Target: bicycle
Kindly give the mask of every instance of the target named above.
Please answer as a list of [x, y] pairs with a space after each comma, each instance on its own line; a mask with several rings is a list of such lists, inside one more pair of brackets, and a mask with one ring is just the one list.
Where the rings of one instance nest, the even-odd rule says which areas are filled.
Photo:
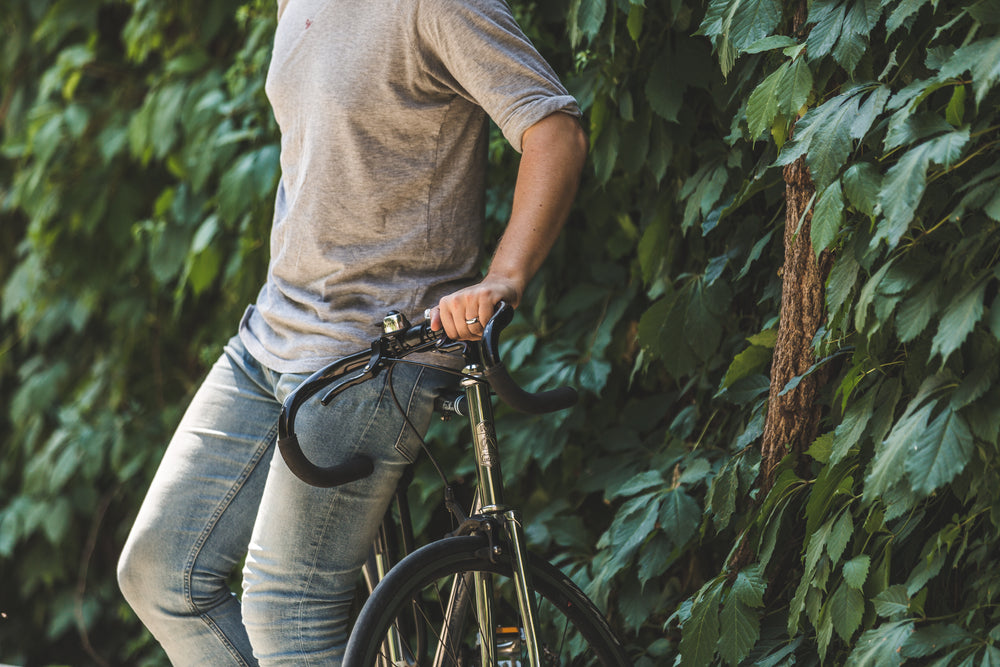
[[504, 502], [502, 471], [489, 390], [513, 408], [538, 415], [575, 405], [576, 391], [567, 387], [529, 394], [510, 377], [499, 355], [499, 334], [512, 321], [513, 309], [502, 303], [476, 343], [456, 343], [429, 329], [428, 321], [412, 326], [401, 313], [389, 313], [383, 324], [383, 332], [370, 347], [331, 364], [311, 375], [285, 401], [279, 422], [279, 449], [291, 471], [308, 484], [327, 488], [359, 479], [374, 471], [371, 460], [361, 456], [329, 468], [316, 466], [305, 457], [294, 433], [294, 415], [301, 405], [331, 385], [320, 401], [328, 405], [338, 394], [402, 363], [420, 363], [404, 359], [413, 354], [432, 351], [464, 355], [466, 367], [459, 373], [461, 390], [439, 396], [435, 406], [442, 414], [467, 416], [472, 431], [478, 481], [476, 497], [468, 514], [459, 506], [446, 480], [445, 505], [459, 526], [447, 536], [415, 550], [407, 505], [405, 478], [396, 494], [403, 558], [394, 563], [393, 513], [388, 511], [364, 572], [371, 593], [358, 615], [346, 648], [343, 667], [486, 667], [536, 667], [562, 665], [595, 665], [623, 667], [629, 664], [621, 643], [599, 610], [567, 576], [545, 560], [527, 552], [519, 512]]

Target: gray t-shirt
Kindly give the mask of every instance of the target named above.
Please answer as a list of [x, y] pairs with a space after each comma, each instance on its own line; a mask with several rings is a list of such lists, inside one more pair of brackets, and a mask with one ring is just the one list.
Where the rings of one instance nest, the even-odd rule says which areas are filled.
[[394, 309], [415, 316], [453, 290], [477, 281], [480, 266], [489, 114], [518, 152], [524, 130], [554, 111], [580, 114], [576, 104], [515, 23], [504, 0], [278, 0], [278, 26], [265, 88], [281, 131], [281, 177], [276, 199], [267, 282], [242, 321], [239, 333], [248, 350], [263, 364], [279, 372], [309, 372], [337, 357], [368, 346], [384, 313]]

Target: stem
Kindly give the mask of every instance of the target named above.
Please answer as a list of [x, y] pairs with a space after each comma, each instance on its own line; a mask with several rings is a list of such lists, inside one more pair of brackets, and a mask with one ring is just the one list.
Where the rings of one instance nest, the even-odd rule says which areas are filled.
[[959, 162], [936, 173], [927, 179], [927, 184], [929, 184], [935, 180], [959, 168], [984, 151], [996, 145], [1000, 145], [1000, 140], [996, 140], [984, 144], [975, 151], [971, 153]]
[[693, 451], [697, 450], [707, 431], [712, 422], [719, 412], [719, 409], [715, 409], [712, 413], [706, 421], [706, 422], [698, 437], [694, 443], [692, 450]]
[[84, 650], [94, 662], [103, 667], [110, 667], [109, 663], [98, 654], [91, 643], [84, 614], [83, 605], [90, 563], [92, 560], [101, 524], [113, 498], [117, 494], [117, 489], [105, 495], [102, 499], [94, 515], [88, 537], [84, 547], [78, 575], [76, 589], [74, 597], [74, 612], [78, 633]]

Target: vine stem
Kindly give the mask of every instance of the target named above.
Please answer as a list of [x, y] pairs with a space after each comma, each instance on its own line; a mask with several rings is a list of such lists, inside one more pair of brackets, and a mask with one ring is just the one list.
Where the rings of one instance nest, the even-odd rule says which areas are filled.
[[84, 650], [94, 662], [102, 667], [110, 667], [109, 663], [96, 652], [90, 639], [83, 607], [89, 569], [96, 546], [100, 527], [112, 501], [117, 492], [115, 490], [104, 495], [94, 515], [86, 542], [82, 554], [74, 599], [74, 612], [78, 633]]
[[996, 140], [984, 144], [957, 163], [934, 174], [926, 180], [928, 184], [964, 165], [972, 159], [993, 146], [1000, 145], [1000, 140]]

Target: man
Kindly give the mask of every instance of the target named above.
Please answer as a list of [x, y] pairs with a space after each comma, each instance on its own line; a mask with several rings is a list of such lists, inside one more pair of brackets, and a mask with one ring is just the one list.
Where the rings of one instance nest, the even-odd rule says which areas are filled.
[[[125, 596], [176, 665], [338, 664], [347, 637], [347, 617], [357, 575], [400, 474], [417, 454], [418, 441], [390, 400], [384, 400], [385, 376], [354, 389], [328, 409], [311, 402], [298, 415], [296, 432], [309, 458], [326, 467], [362, 451], [377, 462], [373, 476], [332, 490], [309, 487], [293, 476], [273, 449], [280, 401], [308, 374], [332, 360], [368, 346], [375, 324], [389, 310], [414, 313], [431, 304], [431, 325], [454, 339], [477, 339], [500, 299], [516, 306], [557, 236], [573, 200], [586, 149], [576, 104], [519, 29], [503, 0], [279, 0], [277, 29], [266, 89], [281, 130], [281, 181], [277, 193], [267, 282], [190, 406], [166, 452], [122, 555], [118, 576]], [[484, 279], [479, 277], [489, 115], [521, 156], [510, 221]], [[443, 373], [401, 365], [393, 375], [393, 388], [421, 430], [429, 424], [435, 389], [447, 383]], [[245, 557], [242, 606], [228, 590], [226, 578]]]

